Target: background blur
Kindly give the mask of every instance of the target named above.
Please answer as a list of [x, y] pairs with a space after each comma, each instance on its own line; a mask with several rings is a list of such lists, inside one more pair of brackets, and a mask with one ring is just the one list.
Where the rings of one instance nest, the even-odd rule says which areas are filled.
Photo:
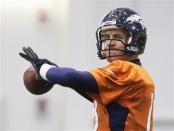
[[78, 70], [89, 70], [101, 66], [106, 63], [98, 59], [96, 54], [95, 37], [95, 32], [98, 27], [103, 16], [110, 10], [119, 7], [128, 7], [137, 11], [143, 17], [148, 29], [148, 39], [145, 54], [141, 56], [142, 62], [144, 66], [149, 72], [153, 78], [156, 85], [155, 105], [154, 114], [155, 123], [154, 131], [174, 131], [174, 84], [173, 80], [174, 70], [173, 54], [174, 48], [174, 1], [170, 0], [0, 0], [0, 131], [73, 131], [92, 131], [92, 121], [93, 105], [69, 88], [63, 88], [57, 85], [47, 94], [40, 96], [35, 96], [29, 93], [24, 87], [22, 79], [24, 70], [31, 64], [21, 59], [18, 54], [23, 46], [30, 46], [43, 58], [47, 58], [55, 62], [61, 66], [66, 66], [75, 68]]

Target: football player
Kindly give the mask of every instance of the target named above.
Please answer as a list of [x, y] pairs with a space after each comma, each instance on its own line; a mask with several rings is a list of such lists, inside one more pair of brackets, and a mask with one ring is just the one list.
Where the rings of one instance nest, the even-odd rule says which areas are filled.
[[70, 68], [61, 67], [54, 64], [45, 59], [40, 59], [33, 51], [30, 47], [27, 48], [23, 47], [24, 53], [20, 53], [20, 57], [21, 56], [32, 63], [34, 67], [37, 72], [37, 76], [41, 79], [44, 79], [55, 84], [59, 84], [63, 86], [72, 88], [90, 101], [94, 103], [96, 112], [94, 116], [95, 124], [94, 128], [98, 131], [152, 131], [153, 127], [153, 104], [154, 88], [154, 84], [150, 76], [146, 70], [142, 66], [140, 60], [138, 56], [144, 52], [146, 41], [146, 28], [144, 23], [140, 15], [133, 10], [128, 8], [118, 8], [113, 10], [112, 10], [104, 16], [100, 26], [96, 32], [98, 55], [100, 59], [106, 59], [109, 63], [100, 68], [94, 69], [91, 71], [78, 71], [74, 69]]

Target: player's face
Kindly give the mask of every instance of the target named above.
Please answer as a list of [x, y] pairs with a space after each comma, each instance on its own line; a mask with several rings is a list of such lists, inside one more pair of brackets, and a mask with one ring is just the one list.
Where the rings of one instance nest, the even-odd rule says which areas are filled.
[[124, 50], [124, 44], [127, 43], [128, 39], [128, 35], [129, 36], [127, 31], [120, 29], [106, 29], [108, 30], [103, 30], [101, 33], [102, 46], [102, 50], [105, 50], [101, 52], [103, 53], [101, 53], [103, 57], [107, 57], [105, 58], [110, 62], [114, 60], [122, 59], [126, 59], [124, 58], [128, 56], [127, 55], [123, 50]]

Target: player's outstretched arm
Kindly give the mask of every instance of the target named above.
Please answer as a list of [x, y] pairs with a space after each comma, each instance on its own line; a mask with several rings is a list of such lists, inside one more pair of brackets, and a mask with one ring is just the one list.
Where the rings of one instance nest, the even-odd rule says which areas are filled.
[[88, 99], [86, 94], [91, 92], [94, 93], [98, 92], [98, 87], [97, 83], [95, 79], [89, 72], [85, 71], [76, 71], [75, 69], [69, 68], [59, 67], [55, 64], [51, 62], [46, 59], [40, 59], [34, 51], [29, 47], [23, 47], [23, 49], [24, 53], [20, 52], [19, 55], [23, 58], [31, 63], [35, 69], [36, 70], [38, 79], [43, 79], [47, 80], [47, 81], [55, 84], [59, 84], [63, 86], [69, 87], [73, 89], [83, 96], [87, 98]]
[[70, 87], [74, 89], [79, 91], [83, 91], [89, 93], [97, 93], [98, 91], [98, 86], [96, 81], [94, 77], [87, 71], [78, 71], [72, 68], [66, 67], [53, 67], [48, 64], [44, 64], [41, 66], [40, 73], [41, 77], [46, 80], [54, 83], [59, 84], [66, 87]]

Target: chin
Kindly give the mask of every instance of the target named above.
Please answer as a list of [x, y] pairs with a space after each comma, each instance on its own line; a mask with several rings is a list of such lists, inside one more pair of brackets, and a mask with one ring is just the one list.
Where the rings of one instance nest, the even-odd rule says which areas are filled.
[[108, 57], [107, 60], [109, 62], [111, 62], [115, 60], [118, 60], [118, 58], [112, 57]]
[[110, 57], [106, 58], [108, 62], [111, 62], [115, 60], [124, 60], [124, 58], [117, 56], [119, 57]]

